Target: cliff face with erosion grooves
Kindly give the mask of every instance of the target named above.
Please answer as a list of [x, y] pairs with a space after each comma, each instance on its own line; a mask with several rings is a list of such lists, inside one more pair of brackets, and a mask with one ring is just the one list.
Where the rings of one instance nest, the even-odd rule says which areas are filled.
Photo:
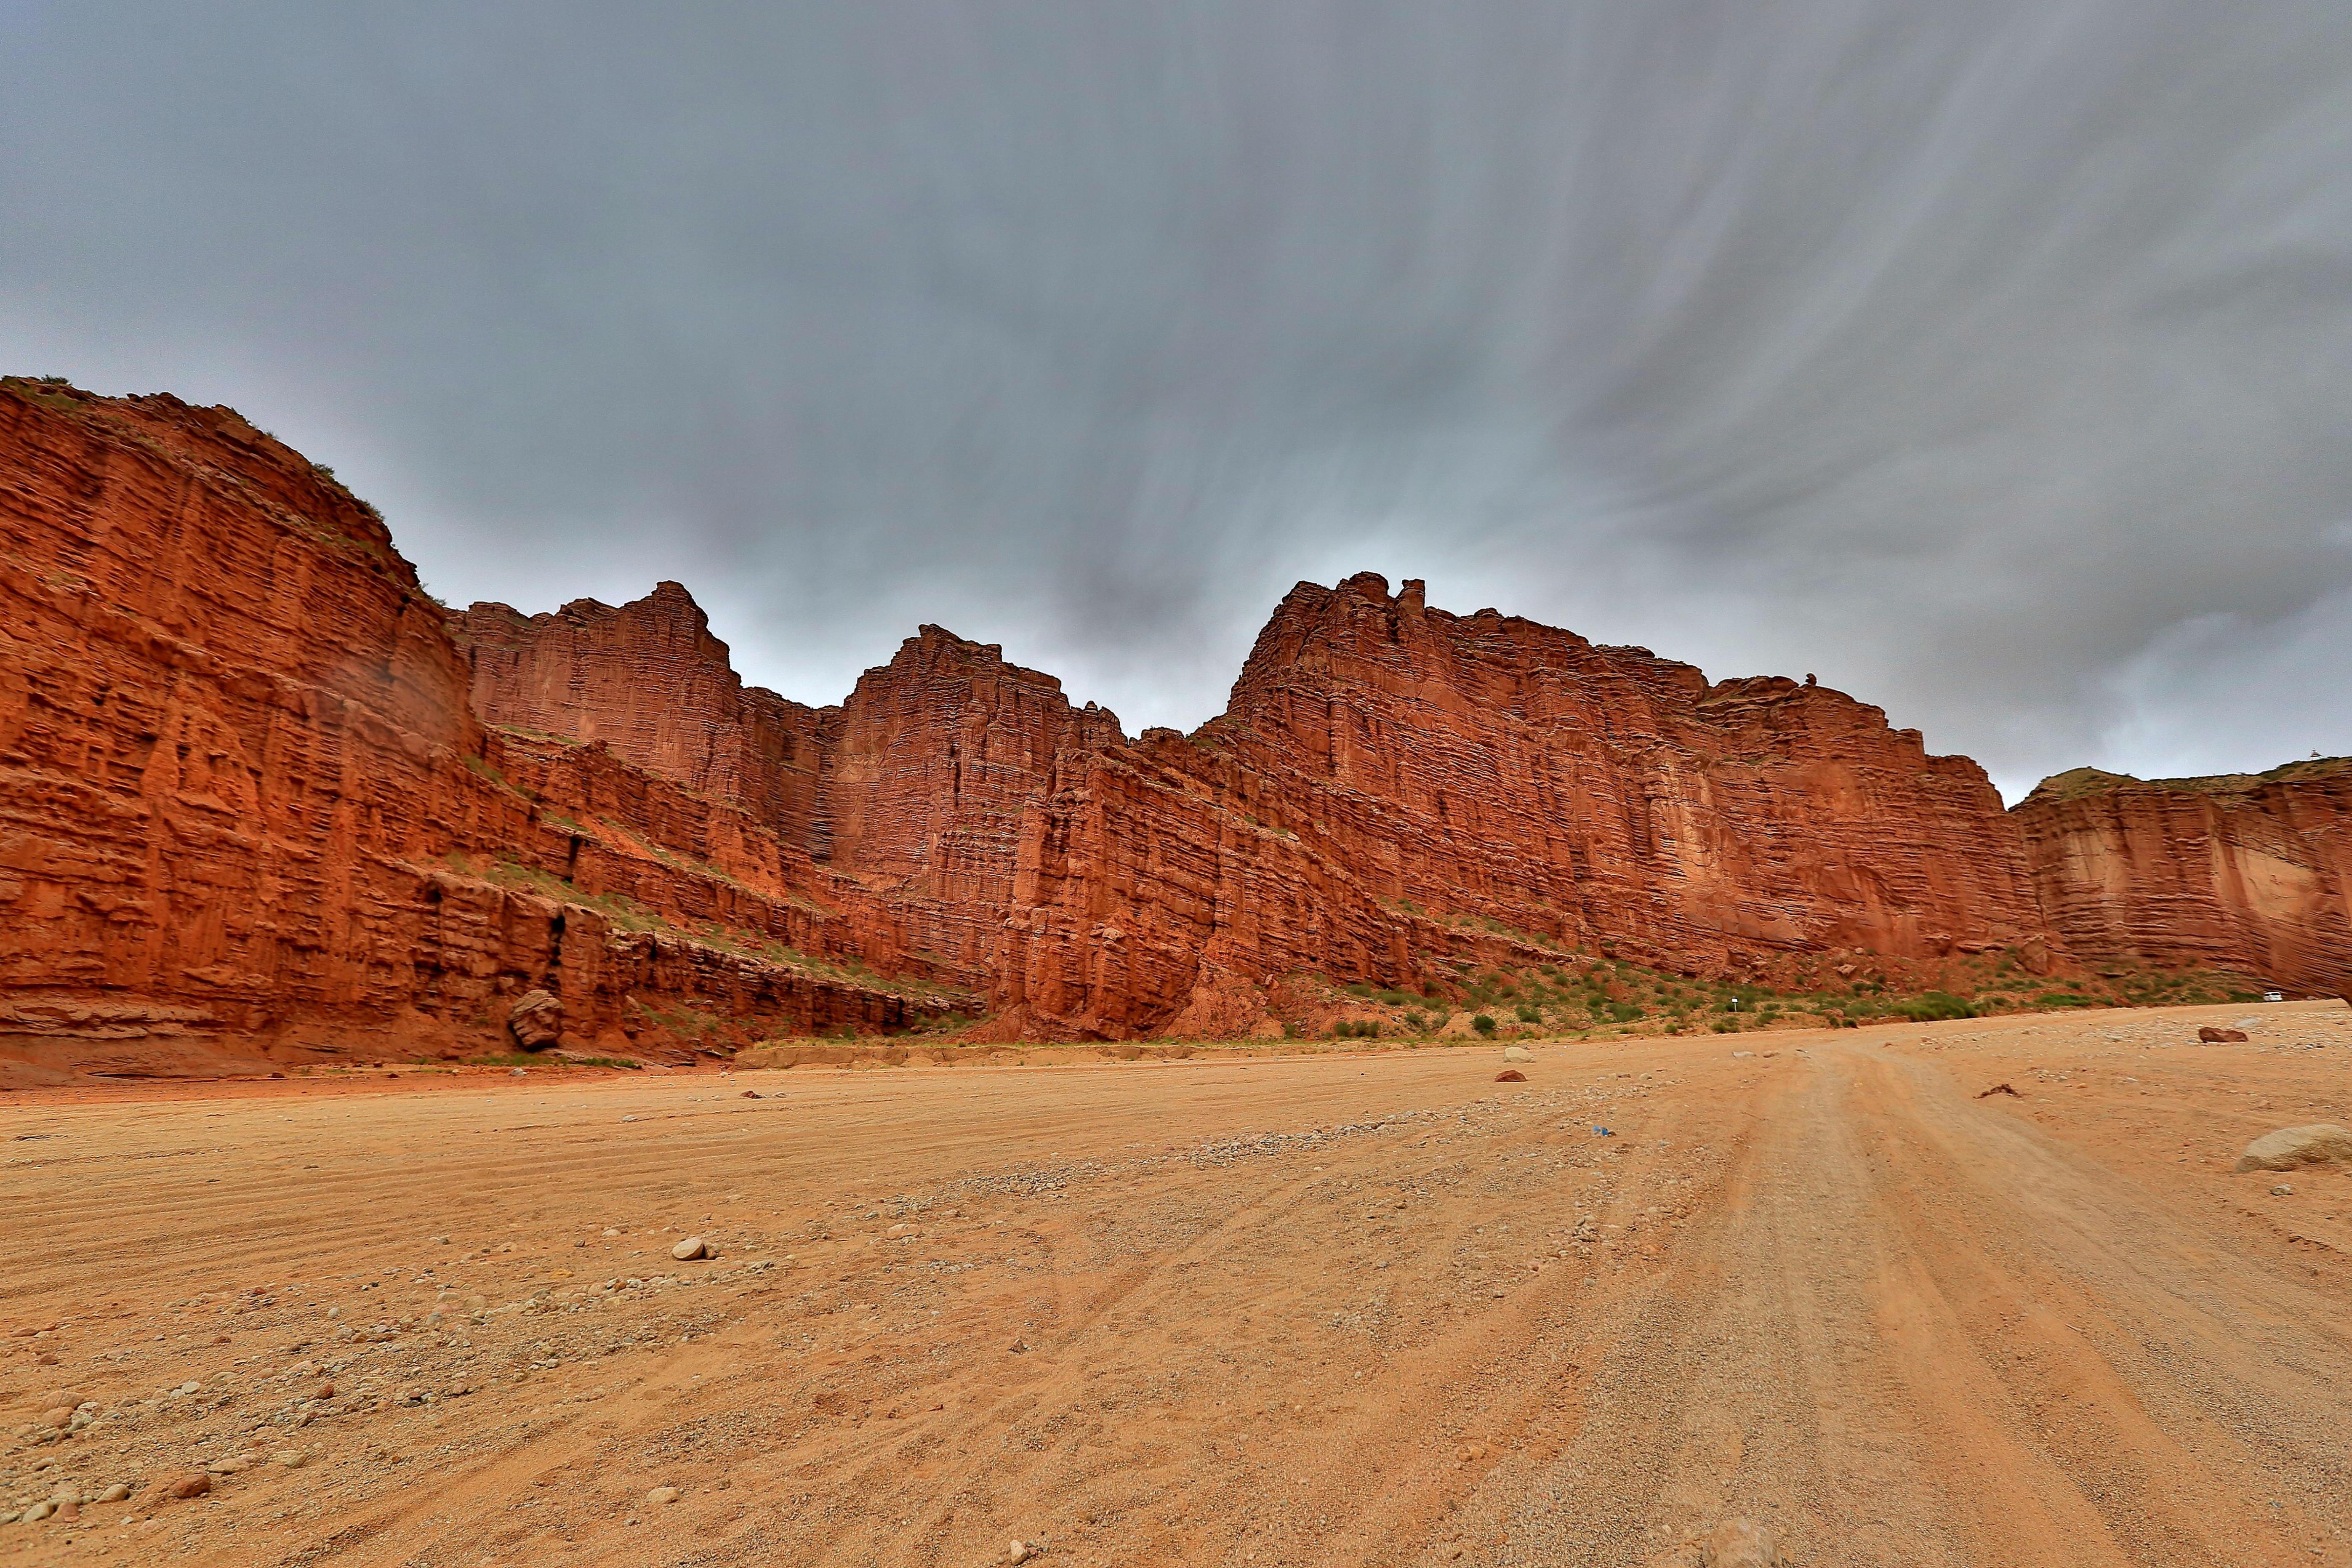
[[504, 605], [485, 602], [450, 617], [450, 629], [467, 658], [471, 710], [519, 730], [605, 744], [617, 757], [740, 807], [795, 843], [807, 842], [816, 824], [819, 748], [816, 710], [742, 683], [731, 668], [727, 646], [710, 634], [705, 615], [681, 584], [664, 581], [647, 596], [615, 609], [593, 600], [578, 600], [551, 614], [526, 616]]
[[1438, 977], [1494, 928], [1674, 968], [1742, 973], [1791, 950], [1853, 949], [1912, 960], [2010, 946], [2038, 965], [2049, 957], [2020, 841], [1985, 773], [1967, 758], [1928, 756], [1916, 732], [1888, 729], [1882, 712], [1827, 689], [1769, 678], [1709, 684], [1696, 668], [1489, 611], [1465, 617], [1429, 607], [1418, 582], [1393, 597], [1369, 574], [1330, 588], [1300, 584], [1260, 636], [1225, 714], [1190, 738], [1152, 731], [1134, 748], [1075, 755], [1028, 820], [999, 1003], [1037, 1019], [1066, 1018], [1100, 1033], [1230, 1025], [1249, 1016], [1288, 968], [1391, 985]]
[[2263, 774], [2148, 781], [2083, 768], [2048, 779], [2013, 810], [2044, 909], [2070, 948], [2087, 961], [2214, 966], [2302, 993], [2340, 995], [2352, 982], [2352, 758], [2295, 763]]
[[1045, 795], [1062, 754], [1125, 742], [1115, 715], [1091, 705], [1073, 706], [1055, 678], [1006, 662], [999, 647], [971, 643], [933, 625], [907, 640], [888, 664], [865, 672], [844, 704], [814, 710], [742, 682], [687, 590], [667, 582], [646, 597], [615, 609], [585, 600], [529, 617], [501, 604], [477, 604], [450, 620], [470, 666], [470, 698], [477, 713], [518, 741], [543, 735], [604, 744], [618, 757], [750, 815], [795, 854], [866, 896], [896, 926], [868, 949], [878, 961], [897, 964], [924, 952], [959, 976], [991, 973], [1011, 902], [1021, 814]]
[[925, 626], [887, 666], [866, 672], [841, 710], [826, 711], [824, 810], [831, 830], [822, 848], [833, 868], [888, 896], [935, 953], [993, 968], [999, 961], [1003, 927], [1015, 902], [1016, 856], [1024, 816], [1048, 794], [1061, 761], [1125, 744], [1116, 715], [1095, 705], [1073, 706], [1055, 678], [1005, 662], [999, 647], [968, 642], [935, 626]]
[[[790, 939], [839, 952], [898, 935], [862, 894], [829, 884], [741, 813], [679, 802], [668, 820], [699, 823], [706, 858], [659, 848], [655, 826], [599, 816], [584, 804], [607, 769], [556, 758], [542, 767], [553, 796], [517, 786], [468, 703], [467, 666], [379, 519], [319, 469], [226, 408], [194, 408], [168, 396], [105, 399], [57, 384], [0, 379], [0, 1051], [36, 1068], [163, 1071], [218, 1050], [459, 1050], [498, 1044], [507, 1005], [527, 987], [557, 990], [570, 1037], [701, 1039], [776, 1024], [895, 1026], [937, 1005], [783, 952]], [[635, 889], [590, 903], [562, 879], [583, 864]], [[734, 938], [703, 942], [690, 923], [725, 909], [744, 922]], [[731, 856], [750, 879], [709, 859]]]
[[[1980, 772], [1838, 692], [1780, 679], [1709, 682], [1693, 668], [1489, 611], [1454, 616], [1372, 575], [1295, 589], [1260, 636], [1223, 715], [1194, 733], [1124, 737], [1116, 719], [988, 647], [927, 626], [837, 706], [814, 710], [742, 683], [687, 591], [673, 583], [618, 609], [583, 600], [538, 616], [488, 604], [451, 616], [425, 598], [375, 515], [314, 467], [230, 411], [8, 380], [0, 395], [0, 1035], [151, 1060], [173, 1040], [235, 1036], [322, 1050], [367, 1031], [479, 1049], [525, 988], [555, 992], [572, 1044], [707, 1043], [847, 1023], [871, 1030], [989, 1003], [996, 1034], [1127, 1037], [1266, 1031], [1300, 978], [1442, 987], [1468, 965], [1600, 951], [1660, 968], [1757, 976], [1790, 956], [1864, 952], [1895, 965], [2003, 947], [2037, 968], [2050, 957], [2019, 831]], [[2318, 931], [2342, 884], [2326, 832], [2296, 817], [2295, 844], [2220, 904]], [[2070, 928], [2137, 940], [2162, 922], [2076, 910]], [[2304, 811], [2292, 802], [2234, 811], [2229, 842], [2252, 844], [2253, 816]], [[2076, 904], [2131, 895], [2105, 871]]]

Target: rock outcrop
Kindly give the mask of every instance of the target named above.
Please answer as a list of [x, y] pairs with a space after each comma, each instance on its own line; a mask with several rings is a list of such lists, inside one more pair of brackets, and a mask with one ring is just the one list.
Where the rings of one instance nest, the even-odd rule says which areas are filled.
[[2048, 778], [2013, 810], [2042, 907], [2065, 944], [2084, 961], [2209, 966], [2306, 994], [2340, 994], [2352, 980], [2352, 758], [2294, 763], [2262, 774], [2147, 781], [2087, 768]]
[[[961, 994], [922, 980], [887, 986], [826, 960], [891, 932], [855, 889], [844, 899], [743, 811], [681, 799], [675, 785], [640, 774], [636, 796], [667, 805], [671, 824], [598, 814], [593, 765], [530, 757], [474, 716], [465, 660], [379, 518], [316, 467], [226, 408], [194, 408], [170, 396], [102, 399], [58, 384], [0, 380], [0, 1044], [49, 1067], [133, 1069], [231, 1037], [271, 1048], [370, 1036], [379, 1049], [478, 1047], [499, 1039], [509, 998], [540, 985], [562, 997], [566, 1037], [699, 1041], [843, 1024], [887, 1028], [942, 1011]], [[631, 891], [587, 903], [568, 879], [583, 862]], [[530, 764], [556, 799], [507, 777], [499, 760]], [[705, 912], [737, 921], [722, 936], [695, 923]]]
[[663, 581], [648, 596], [615, 609], [593, 600], [577, 600], [552, 613], [526, 617], [505, 605], [481, 602], [449, 618], [450, 631], [467, 658], [470, 710], [523, 731], [605, 744], [618, 758], [740, 807], [793, 844], [805, 843], [816, 829], [819, 749], [816, 711], [763, 689], [745, 687], [732, 668], [727, 646], [709, 633], [706, 615], [679, 584]]
[[981, 1038], [1269, 1034], [1329, 982], [1447, 994], [1473, 967], [1599, 955], [1719, 980], [1767, 978], [1795, 962], [1918, 971], [2000, 951], [2035, 973], [2066, 962], [2042, 904], [2076, 950], [2158, 963], [2221, 963], [2292, 980], [2346, 972], [2341, 772], [2314, 767], [2243, 782], [2053, 787], [2009, 815], [1973, 762], [1933, 755], [1877, 710], [1807, 680], [1708, 680], [1695, 668], [1490, 611], [1455, 616], [1370, 574], [1293, 590], [1260, 636], [1223, 715], [1192, 733], [1123, 734], [1117, 719], [985, 646], [927, 626], [835, 707], [811, 708], [743, 683], [684, 587], [530, 616], [494, 604], [450, 614], [425, 595], [377, 517], [320, 470], [231, 412], [7, 380], [0, 401], [0, 1039], [45, 1042], [46, 1060], [137, 1066], [174, 1040], [239, 1036], [281, 1054], [369, 1035], [454, 1051], [513, 1045], [683, 1048], [842, 1026], [883, 1031], [986, 1006]]
[[1261, 635], [1224, 714], [1191, 737], [1150, 731], [1135, 747], [1076, 753], [1029, 822], [998, 1002], [1038, 1019], [1065, 1017], [1091, 1031], [1232, 1026], [1255, 1016], [1283, 973], [1300, 968], [1383, 985], [1430, 985], [1468, 957], [1593, 948], [1663, 967], [1738, 973], [1788, 950], [1853, 949], [1915, 960], [2011, 946], [2043, 963], [2042, 926], [2016, 835], [1984, 773], [1966, 758], [1928, 756], [1916, 732], [1889, 730], [1882, 712], [1823, 688], [1769, 678], [1709, 684], [1697, 669], [1490, 611], [1465, 617], [1429, 607], [1419, 582], [1394, 596], [1368, 574], [1330, 588], [1300, 584]]
[[[814, 804], [770, 822], [786, 846], [879, 900], [908, 945], [867, 949], [877, 964], [930, 961], [948, 977], [986, 986], [1004, 1035], [1229, 1034], [1265, 1030], [1284, 977], [1304, 972], [1384, 985], [1442, 986], [1462, 964], [1593, 949], [1680, 969], [1746, 973], [1782, 952], [1845, 949], [1932, 962], [1958, 952], [2015, 946], [2042, 961], [2042, 929], [2014, 831], [1983, 773], [1965, 759], [1934, 757], [1876, 710], [1824, 688], [1766, 679], [1711, 685], [1695, 668], [1493, 613], [1454, 616], [1367, 574], [1331, 589], [1303, 584], [1279, 607], [1238, 679], [1229, 712], [1190, 737], [1155, 731], [1130, 743], [1107, 710], [1072, 705], [1054, 679], [1005, 663], [1000, 651], [927, 626], [836, 708], [801, 711]], [[496, 725], [604, 738], [654, 735], [637, 688], [625, 679], [510, 679], [513, 668], [578, 671], [582, 624], [653, 623], [670, 630], [637, 641], [669, 651], [654, 689], [783, 703], [741, 688], [688, 600], [668, 585], [624, 611], [523, 617], [482, 605], [463, 616], [480, 715]], [[697, 747], [636, 741], [631, 758], [699, 789], [712, 784]]]

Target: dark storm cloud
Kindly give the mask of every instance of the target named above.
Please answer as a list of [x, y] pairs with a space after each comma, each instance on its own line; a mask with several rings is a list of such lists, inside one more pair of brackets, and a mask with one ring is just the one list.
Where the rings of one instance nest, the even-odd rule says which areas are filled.
[[0, 357], [9, 368], [238, 405], [378, 500], [437, 592], [537, 607], [688, 581], [753, 677], [821, 702], [923, 619], [997, 642], [1140, 726], [1213, 713], [1256, 626], [1289, 582], [1369, 568], [1429, 578], [1434, 603], [1518, 612], [1738, 673], [1818, 671], [2019, 785], [2082, 761], [2149, 773], [2254, 767], [2352, 744], [2352, 6], [2143, 0], [1810, 0], [1806, 4], [1048, 5], [0, 5]]

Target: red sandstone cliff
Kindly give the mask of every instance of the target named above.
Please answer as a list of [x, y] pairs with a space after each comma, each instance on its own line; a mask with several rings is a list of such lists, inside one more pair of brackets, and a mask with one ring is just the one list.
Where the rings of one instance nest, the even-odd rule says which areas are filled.
[[[1368, 574], [1330, 589], [1303, 584], [1279, 607], [1237, 681], [1229, 712], [1190, 738], [1157, 731], [1129, 744], [1108, 712], [1072, 706], [1053, 679], [1004, 663], [999, 651], [927, 626], [835, 709], [802, 710], [814, 803], [771, 822], [785, 843], [875, 898], [905, 936], [880, 962], [923, 960], [989, 987], [999, 1032], [1089, 1035], [1230, 1032], [1266, 1026], [1273, 990], [1299, 971], [1384, 984], [1441, 984], [1465, 961], [1596, 947], [1664, 967], [1746, 973], [1780, 953], [1850, 949], [1929, 962], [1958, 952], [2016, 946], [2040, 961], [2044, 932], [2014, 828], [1981, 771], [1965, 759], [1928, 757], [1916, 736], [1839, 692], [1773, 679], [1710, 684], [1694, 668], [1490, 612], [1459, 617]], [[595, 626], [599, 659], [656, 666], [653, 696], [742, 691], [684, 594], [667, 586], [636, 606], [523, 619], [498, 605], [467, 613], [499, 636], [469, 636], [481, 715], [494, 723], [609, 738], [650, 769], [703, 788], [712, 780], [693, 743], [663, 743], [637, 685], [583, 668], [581, 622]]]
[[961, 962], [993, 965], [1003, 922], [1014, 901], [1015, 860], [1023, 813], [1049, 791], [1059, 760], [1125, 743], [1116, 716], [1091, 704], [1074, 708], [1055, 678], [1004, 662], [999, 647], [968, 642], [937, 626], [928, 626], [903, 645], [889, 665], [866, 672], [841, 710], [826, 710], [824, 810], [830, 835], [817, 848], [832, 865], [908, 910], [929, 950]]
[[928, 626], [835, 708], [810, 709], [742, 683], [685, 589], [671, 583], [617, 610], [586, 600], [533, 617], [486, 604], [451, 616], [425, 598], [375, 516], [313, 467], [229, 411], [0, 382], [0, 782], [8, 789], [0, 848], [0, 1035], [151, 1041], [176, 1030], [266, 1037], [383, 1019], [452, 1045], [485, 1037], [524, 986], [558, 993], [574, 1040], [901, 1023], [988, 999], [997, 1033], [1119, 1036], [1258, 1030], [1297, 976], [1443, 988], [1468, 964], [1595, 950], [1688, 973], [1753, 973], [1790, 955], [1849, 950], [1924, 963], [1994, 947], [2045, 955], [2022, 838], [1980, 772], [1836, 691], [1769, 678], [1711, 684], [1695, 668], [1492, 612], [1453, 616], [1370, 574], [1287, 595], [1240, 673], [1228, 712], [1194, 733], [1124, 738], [1116, 719], [985, 647]]
[[1427, 607], [1417, 582], [1394, 597], [1369, 574], [1330, 589], [1302, 584], [1278, 608], [1237, 681], [1229, 711], [1190, 738], [1153, 731], [1136, 748], [1076, 755], [1030, 818], [998, 1003], [1037, 1020], [1066, 1019], [1091, 1032], [1229, 1027], [1246, 1019], [1286, 971], [1303, 968], [1385, 985], [1430, 982], [1500, 928], [1562, 946], [1598, 947], [1672, 969], [1739, 971], [1787, 951], [1851, 947], [1905, 959], [2017, 946], [2039, 962], [2042, 927], [2016, 834], [1983, 772], [1966, 759], [1927, 755], [1916, 732], [1888, 730], [1882, 712], [1827, 689], [1774, 679], [1709, 684], [1696, 669], [1488, 611], [1466, 618]]
[[[168, 396], [106, 400], [57, 384], [0, 380], [0, 1046], [54, 1066], [148, 1070], [193, 1041], [325, 1039], [310, 1026], [454, 1050], [495, 1043], [507, 1004], [524, 987], [554, 989], [576, 1039], [652, 1032], [666, 1038], [846, 1022], [887, 1028], [929, 1009], [935, 975], [916, 974], [914, 994], [846, 974], [823, 959], [904, 940], [863, 894], [844, 897], [740, 810], [668, 801], [667, 817], [631, 821], [593, 764], [548, 763], [541, 791], [516, 784], [467, 702], [466, 664], [378, 518], [320, 470], [227, 409], [194, 408]], [[632, 891], [592, 906], [562, 880], [583, 863]]]
[[2084, 960], [2214, 966], [2298, 992], [2336, 995], [2352, 982], [2352, 758], [2293, 763], [2263, 774], [2147, 781], [2084, 768], [2047, 779], [2014, 809], [2043, 907], [2069, 946]]
[[1055, 678], [1005, 662], [1000, 647], [971, 643], [931, 625], [906, 641], [889, 664], [866, 671], [844, 704], [814, 710], [741, 682], [699, 608], [679, 584], [668, 584], [617, 610], [586, 600], [528, 618], [504, 605], [477, 604], [449, 621], [469, 664], [472, 707], [516, 744], [538, 736], [600, 743], [615, 756], [741, 814], [773, 834], [797, 883], [826, 879], [861, 912], [862, 952], [896, 971], [911, 965], [984, 986], [1009, 908], [1021, 812], [1045, 793], [1062, 752], [1124, 743], [1116, 716], [1091, 704], [1074, 708]]
[[615, 609], [593, 600], [574, 601], [554, 613], [526, 617], [505, 605], [479, 604], [449, 617], [450, 629], [467, 659], [469, 706], [506, 726], [609, 745], [615, 755], [704, 794], [739, 805], [795, 844], [807, 840], [814, 819], [820, 752], [816, 711], [759, 688], [746, 688], [731, 668], [727, 646], [709, 633], [706, 616], [679, 584], [664, 581], [648, 596]]

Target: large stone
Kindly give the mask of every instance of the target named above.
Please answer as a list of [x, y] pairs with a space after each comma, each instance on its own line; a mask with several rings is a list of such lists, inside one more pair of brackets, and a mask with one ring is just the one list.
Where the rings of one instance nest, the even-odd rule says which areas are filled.
[[1745, 1518], [1724, 1521], [1705, 1539], [1701, 1557], [1702, 1568], [1775, 1568], [1780, 1560], [1773, 1536], [1767, 1528]]
[[2250, 1143], [2233, 1168], [2239, 1173], [2256, 1171], [2292, 1171], [2307, 1165], [2334, 1164], [2352, 1165], [2352, 1131], [2335, 1124], [2314, 1124], [2273, 1131]]
[[564, 1013], [562, 1002], [546, 989], [532, 989], [518, 998], [509, 1012], [508, 1026], [516, 1042], [527, 1050], [539, 1050], [556, 1044], [562, 1037]]

